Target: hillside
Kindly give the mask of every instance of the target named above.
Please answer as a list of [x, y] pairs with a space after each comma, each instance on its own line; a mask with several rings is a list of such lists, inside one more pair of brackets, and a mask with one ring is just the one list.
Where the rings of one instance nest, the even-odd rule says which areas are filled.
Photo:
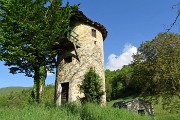
[[21, 92], [19, 91], [30, 89], [30, 87], [7, 87], [5, 88], [0, 88], [0, 96], [8, 95], [12, 92]]
[[[0, 116], [3, 116], [4, 119], [10, 119], [14, 120], [14, 116], [16, 116], [16, 120], [21, 119], [26, 116], [27, 120], [31, 117], [35, 118], [33, 119], [38, 119], [38, 116], [41, 114], [47, 115], [42, 118], [44, 120], [53, 116], [50, 113], [54, 114], [52, 119], [57, 119], [57, 115], [59, 117], [63, 116], [66, 119], [82, 119], [82, 117], [86, 117], [87, 119], [91, 120], [111, 119], [118, 120], [120, 117], [125, 120], [133, 119], [134, 120], [140, 120], [138, 119], [144, 120], [142, 119], [146, 120], [149, 118], [146, 116], [140, 116], [138, 115], [125, 110], [119, 109], [115, 109], [111, 107], [114, 102], [122, 101], [128, 101], [132, 99], [137, 99], [137, 97], [131, 96], [111, 101], [107, 103], [107, 107], [103, 108], [99, 107], [95, 105], [90, 105], [81, 107], [72, 105], [66, 105], [62, 107], [58, 108], [54, 107], [53, 102], [53, 100], [54, 86], [50, 85], [46, 86], [44, 90], [44, 94], [42, 100], [42, 104], [41, 104], [37, 106], [37, 104], [33, 104], [30, 100], [31, 89], [30, 88], [18, 87], [12, 87], [0, 89], [0, 93], [4, 93], [4, 96], [0, 96]], [[154, 108], [157, 120], [179, 120], [180, 114], [174, 113], [170, 113], [162, 109], [162, 107], [161, 103], [159, 104], [154, 105]], [[13, 90], [16, 91], [20, 91], [18, 92], [13, 92], [12, 94], [8, 94]], [[7, 112], [11, 116], [7, 117]], [[27, 89], [25, 90], [22, 89]], [[37, 111], [35, 112], [32, 111]], [[61, 114], [58, 113], [63, 113]]]
[[44, 94], [42, 99], [42, 103], [37, 105], [32, 102], [29, 98], [30, 98], [31, 89], [20, 91], [22, 92], [12, 92], [14, 93], [8, 95], [0, 96], [0, 113], [1, 119], [15, 120], [24, 119], [45, 120], [56, 120], [60, 118], [62, 119], [75, 120], [117, 120], [121, 119], [126, 120], [132, 119], [133, 120], [139, 120], [139, 119], [143, 120], [147, 120], [150, 118], [146, 116], [141, 116], [137, 114], [129, 112], [129, 111], [121, 109], [121, 110], [113, 108], [110, 106], [105, 107], [101, 107], [98, 105], [90, 104], [86, 104], [81, 106], [73, 104], [67, 104], [60, 107], [55, 107], [53, 104], [53, 100], [54, 86], [50, 85], [46, 86], [44, 90]]

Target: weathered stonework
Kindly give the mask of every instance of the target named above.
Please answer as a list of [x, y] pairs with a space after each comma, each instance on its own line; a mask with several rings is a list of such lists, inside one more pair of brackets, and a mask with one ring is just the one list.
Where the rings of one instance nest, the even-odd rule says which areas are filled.
[[[104, 39], [101, 31], [92, 25], [85, 23], [81, 21], [76, 21], [73, 26], [74, 26], [71, 33], [71, 36], [76, 36], [77, 40], [76, 42], [81, 46], [75, 50], [76, 49], [69, 48], [61, 52], [60, 65], [58, 69], [59, 69], [57, 75], [61, 78], [58, 80], [60, 96], [59, 95], [58, 103], [61, 104], [63, 88], [63, 83], [68, 83], [68, 97], [67, 102], [78, 102], [80, 97], [81, 99], [84, 95], [84, 94], [80, 92], [80, 88], [79, 87], [82, 82], [84, 78], [85, 73], [88, 72], [89, 68], [92, 67], [95, 69], [97, 74], [99, 74], [100, 78], [102, 79], [101, 84], [102, 82], [102, 88], [104, 92], [104, 94], [102, 97], [102, 104], [106, 104], [105, 82], [104, 69], [104, 56], [103, 43]], [[67, 63], [65, 60], [67, 57], [71, 57], [72, 55], [72, 61]], [[92, 36], [92, 29], [96, 31], [96, 37]], [[76, 33], [78, 35], [72, 35]], [[73, 39], [72, 37], [69, 39]]]
[[125, 101], [117, 102], [114, 103], [113, 106], [114, 107], [124, 108], [130, 111], [135, 112], [142, 115], [148, 115], [154, 118], [155, 116], [155, 115], [152, 103], [150, 102], [145, 101], [141, 99], [137, 99], [139, 100], [134, 100], [126, 102]]

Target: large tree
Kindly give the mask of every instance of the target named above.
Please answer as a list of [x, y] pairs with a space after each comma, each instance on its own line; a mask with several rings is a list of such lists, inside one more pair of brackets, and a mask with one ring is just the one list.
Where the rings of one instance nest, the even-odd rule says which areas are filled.
[[0, 60], [5, 61], [5, 65], [10, 66], [10, 72], [14, 74], [17, 73], [25, 73], [26, 76], [34, 78], [34, 89], [32, 93], [33, 97], [38, 103], [41, 99], [43, 88], [47, 74], [47, 70], [52, 71], [56, 64], [57, 60], [56, 60], [59, 49], [53, 49], [60, 44], [60, 39], [63, 35], [69, 31], [69, 26], [70, 18], [73, 13], [73, 10], [77, 8], [77, 6], [71, 6], [68, 4], [62, 8], [62, 0], [4, 0], [0, 0], [0, 27], [1, 25], [0, 32]]
[[142, 92], [142, 95], [152, 95], [157, 97], [162, 95], [165, 105], [169, 105], [173, 103], [173, 101], [177, 103], [173, 105], [179, 106], [178, 101], [180, 97], [180, 44], [180, 38], [179, 34], [169, 33], [160, 33], [151, 41], [147, 41], [144, 43], [142, 43], [138, 49], [138, 53], [134, 56], [134, 62], [133, 60], [134, 69], [133, 78], [134, 86]]

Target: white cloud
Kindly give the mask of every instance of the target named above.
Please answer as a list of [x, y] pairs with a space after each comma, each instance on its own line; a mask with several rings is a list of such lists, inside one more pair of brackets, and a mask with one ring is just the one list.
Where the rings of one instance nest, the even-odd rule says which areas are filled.
[[53, 74], [54, 73], [50, 73], [50, 71], [47, 71], [47, 76], [52, 76]]
[[106, 69], [113, 70], [121, 69], [124, 65], [128, 65], [133, 60], [132, 55], [137, 53], [137, 49], [136, 47], [131, 45], [132, 44], [125, 44], [123, 51], [123, 53], [118, 56], [118, 55], [113, 54], [109, 55], [107, 64], [106, 65]]

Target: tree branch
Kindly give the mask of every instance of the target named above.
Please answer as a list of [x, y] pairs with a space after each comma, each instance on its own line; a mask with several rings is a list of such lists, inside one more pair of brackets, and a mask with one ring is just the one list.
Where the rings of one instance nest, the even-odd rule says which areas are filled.
[[[167, 29], [167, 32], [169, 32], [175, 24], [177, 21], [180, 15], [180, 8], [178, 11], [178, 15], [176, 17], [174, 21], [171, 25], [170, 28]], [[172, 9], [176, 8], [175, 7], [180, 5], [180, 1], [178, 4], [172, 6]]]
[[171, 24], [170, 28], [167, 29], [167, 32], [169, 32], [173, 26], [174, 26], [178, 19], [180, 15], [180, 12], [178, 12], [178, 14], [175, 19], [173, 23]]

